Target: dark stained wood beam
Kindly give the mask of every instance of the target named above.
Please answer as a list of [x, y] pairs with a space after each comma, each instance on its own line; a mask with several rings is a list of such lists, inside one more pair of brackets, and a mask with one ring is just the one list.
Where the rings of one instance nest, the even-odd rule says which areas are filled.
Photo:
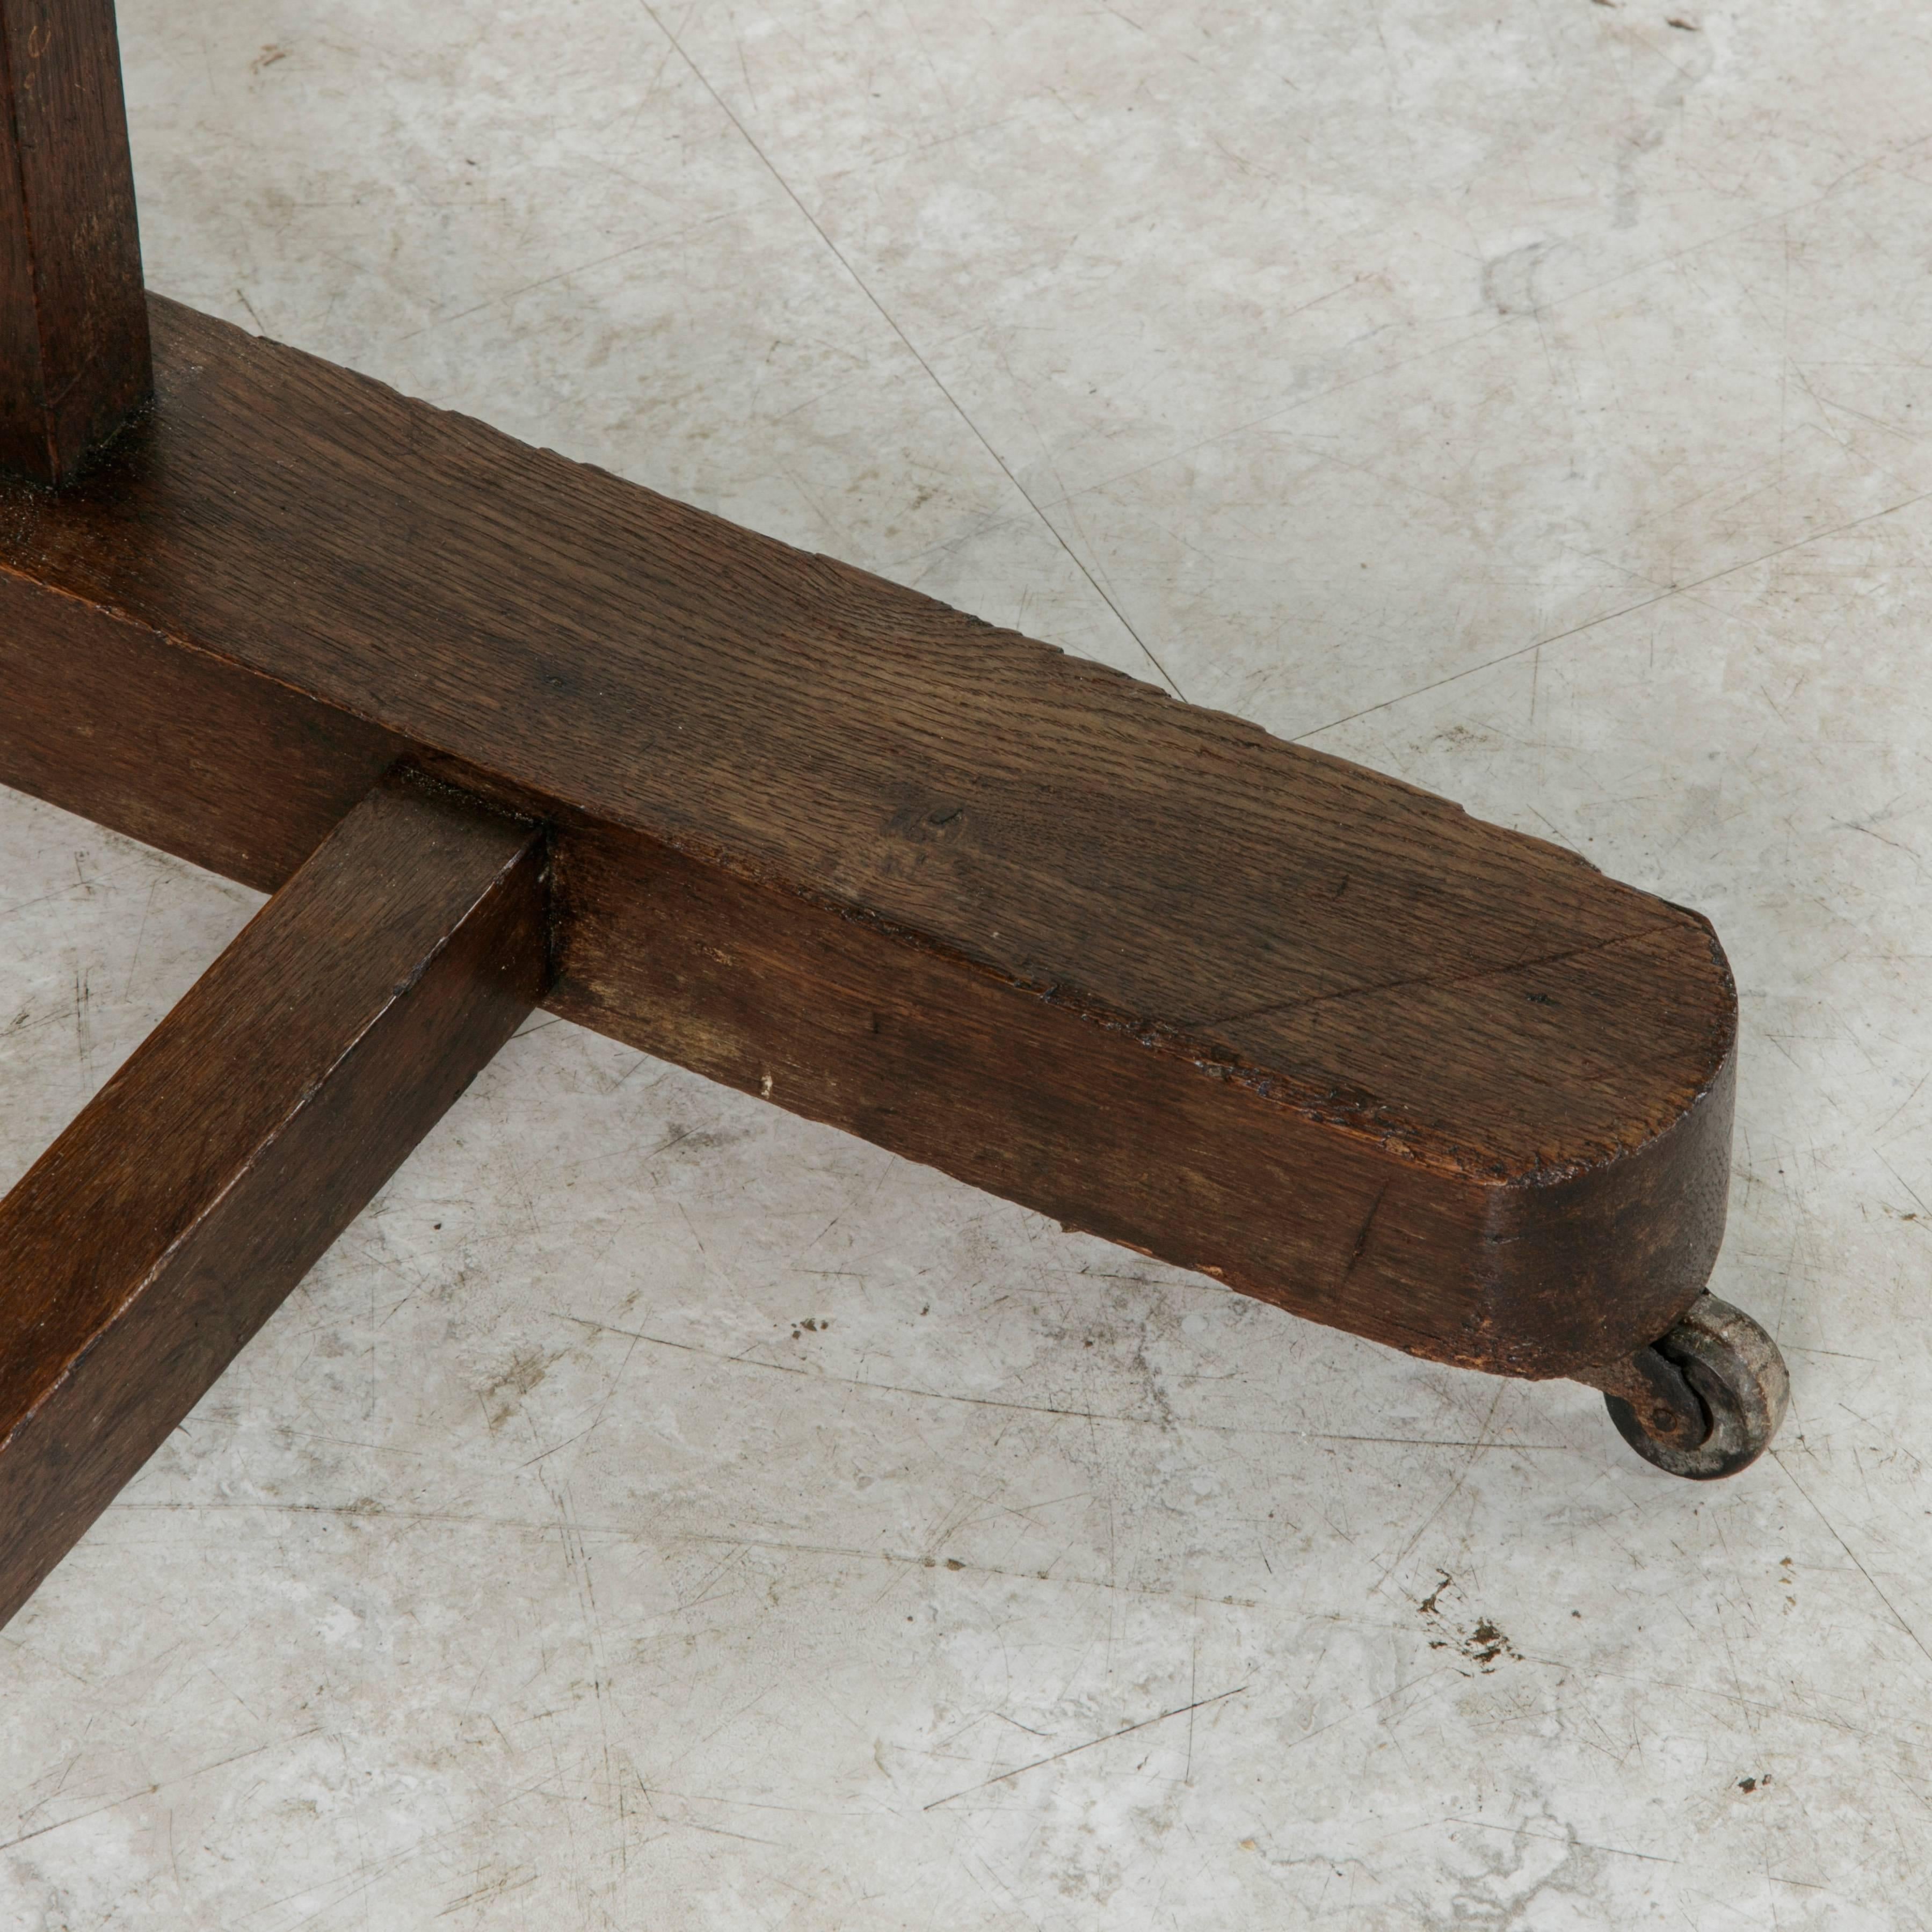
[[150, 386], [149, 348], [131, 172], [112, 0], [0, 0], [0, 470], [47, 484], [68, 482], [147, 397]]
[[0, 1204], [0, 1624], [3, 1625], [509, 1036], [544, 988], [547, 938], [544, 838], [536, 828], [417, 782], [385, 782], [355, 806]]
[[1311, 1317], [1436, 1359], [1526, 1376], [1568, 1375], [1631, 1356], [1696, 1300], [1721, 1240], [1727, 1186], [1736, 1000], [1720, 949], [1702, 918], [1393, 779], [1289, 744], [832, 561], [800, 552], [156, 298], [156, 403], [70, 490], [0, 489], [0, 779], [258, 886], [276, 887], [397, 757], [548, 825], [554, 858], [552, 1010], [1052, 1215]]

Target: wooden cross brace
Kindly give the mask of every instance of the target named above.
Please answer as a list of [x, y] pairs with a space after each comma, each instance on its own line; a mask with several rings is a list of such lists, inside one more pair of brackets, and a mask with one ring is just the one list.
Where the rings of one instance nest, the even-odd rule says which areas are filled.
[[12, 1614], [536, 1004], [1088, 1231], [1413, 1354], [1499, 1374], [1590, 1382], [1641, 1454], [1678, 1474], [1724, 1474], [1761, 1450], [1784, 1406], [1783, 1367], [1756, 1325], [1702, 1292], [1724, 1230], [1732, 1120], [1736, 998], [1709, 924], [1552, 844], [1471, 820], [1454, 805], [712, 517], [142, 292], [111, 0], [0, 0], [0, 780], [274, 896], [230, 947], [0, 1205], [0, 1623]]

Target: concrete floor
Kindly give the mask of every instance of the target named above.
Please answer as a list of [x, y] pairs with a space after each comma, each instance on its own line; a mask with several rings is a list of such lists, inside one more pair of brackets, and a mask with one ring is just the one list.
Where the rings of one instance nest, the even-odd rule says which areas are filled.
[[[1932, 17], [1911, 0], [1670, 7], [1669, 0], [1339, 0], [1300, 8], [1071, 0], [122, 0], [148, 277], [154, 287], [563, 450], [1451, 796], [1714, 917], [1744, 994], [1732, 1230], [1713, 1285], [1774, 1330], [1793, 1370], [1793, 1410], [1775, 1456], [1726, 1486], [1673, 1482], [1629, 1455], [1589, 1393], [1436, 1370], [1294, 1322], [556, 1022], [536, 1022], [491, 1069], [0, 1640], [0, 1924], [38, 1928], [1900, 1928], [1932, 1926], [1932, 1352], [1928, 574], [1932, 560]], [[0, 796], [0, 1183], [21, 1172], [246, 917], [250, 895], [11, 793]]]

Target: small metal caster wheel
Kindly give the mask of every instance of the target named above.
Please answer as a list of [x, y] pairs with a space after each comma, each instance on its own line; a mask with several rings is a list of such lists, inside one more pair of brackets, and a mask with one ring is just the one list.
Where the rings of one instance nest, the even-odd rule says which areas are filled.
[[1667, 1473], [1700, 1481], [1724, 1478], [1748, 1467], [1768, 1447], [1784, 1418], [1789, 1394], [1788, 1373], [1776, 1345], [1762, 1328], [1745, 1313], [1707, 1293], [1701, 1295], [1667, 1334], [1612, 1372], [1596, 1377], [1612, 1423], [1637, 1454]]

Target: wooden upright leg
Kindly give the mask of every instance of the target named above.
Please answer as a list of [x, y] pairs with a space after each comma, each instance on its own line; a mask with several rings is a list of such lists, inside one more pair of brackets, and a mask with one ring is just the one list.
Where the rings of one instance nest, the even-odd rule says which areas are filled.
[[547, 933], [542, 834], [454, 796], [394, 779], [378, 786], [268, 903], [0, 1205], [0, 1624], [4, 1624], [507, 1038], [544, 989]]
[[44, 484], [66, 483], [148, 394], [152, 381], [133, 184], [112, 0], [0, 0], [0, 468]]

